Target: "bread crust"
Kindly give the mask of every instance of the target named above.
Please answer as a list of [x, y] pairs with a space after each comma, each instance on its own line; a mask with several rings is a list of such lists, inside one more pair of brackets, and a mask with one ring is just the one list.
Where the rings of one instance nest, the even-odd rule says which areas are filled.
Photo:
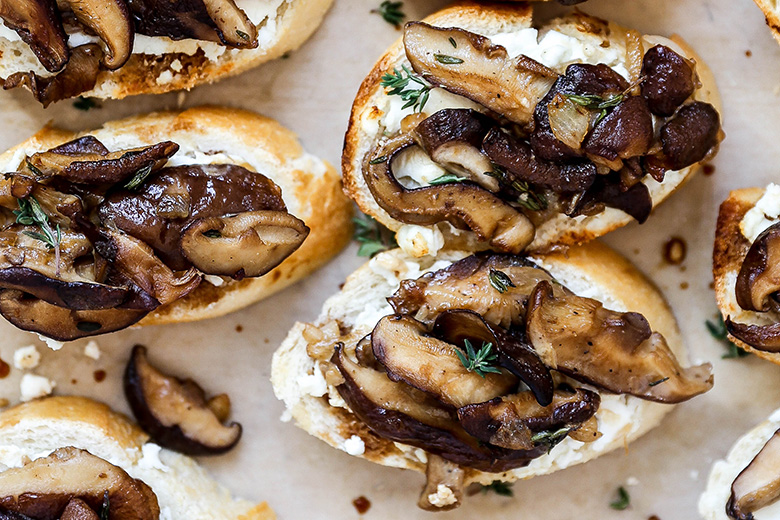
[[186, 297], [159, 308], [140, 321], [138, 325], [154, 325], [193, 321], [224, 315], [254, 303], [296, 282], [325, 264], [351, 240], [351, 204], [342, 192], [340, 178], [332, 166], [309, 155], [302, 148], [295, 134], [275, 121], [249, 111], [223, 107], [203, 106], [179, 112], [158, 112], [110, 122], [95, 130], [77, 134], [47, 126], [28, 140], [0, 155], [0, 167], [5, 171], [14, 171], [22, 155], [45, 150], [86, 134], [93, 135], [110, 148], [125, 148], [171, 140], [181, 145], [180, 154], [199, 147], [204, 152], [224, 152], [245, 160], [244, 165], [269, 177], [282, 188], [282, 195], [289, 212], [304, 221], [311, 231], [301, 247], [274, 269], [262, 277], [232, 281], [218, 287], [204, 281]]
[[[345, 192], [356, 202], [361, 210], [375, 218], [391, 230], [397, 231], [405, 224], [394, 219], [377, 204], [369, 191], [362, 174], [362, 161], [381, 134], [382, 111], [377, 101], [386, 94], [380, 84], [380, 76], [396, 67], [405, 57], [403, 42], [400, 38], [379, 59], [361, 85], [352, 108], [342, 156], [342, 168]], [[432, 25], [460, 27], [489, 37], [496, 33], [534, 26], [533, 9], [528, 3], [509, 4], [465, 1], [440, 11], [422, 20]], [[593, 216], [570, 218], [560, 213], [537, 227], [535, 239], [526, 250], [533, 252], [545, 252], [556, 248], [582, 244], [632, 222], [633, 218], [616, 208], [606, 208], [603, 212]], [[575, 11], [574, 13], [546, 24], [543, 28], [554, 28], [572, 36], [595, 35], [609, 40], [612, 45], [624, 46], [627, 28]], [[712, 103], [721, 112], [721, 105], [713, 74], [691, 47], [676, 35], [669, 38], [694, 60], [702, 86], [693, 96], [698, 100]], [[682, 170], [667, 173], [663, 184], [649, 179], [642, 180], [649, 186], [654, 208], [691, 178], [702, 164], [698, 163]], [[487, 244], [478, 241], [472, 232], [452, 232], [450, 226], [439, 226], [448, 248], [486, 249]], [[367, 122], [371, 124], [372, 130], [367, 129]], [[378, 131], [373, 131], [373, 126], [377, 126]]]
[[[86, 97], [121, 99], [128, 96], [140, 94], [158, 94], [184, 89], [189, 90], [198, 85], [212, 83], [221, 79], [238, 74], [297, 49], [311, 36], [321, 23], [333, 0], [296, 0], [292, 2], [283, 2], [279, 8], [278, 30], [273, 39], [255, 49], [229, 49], [215, 59], [210, 59], [201, 50], [192, 55], [181, 52], [172, 52], [161, 55], [133, 54], [124, 66], [115, 71], [103, 70], [98, 77], [95, 87], [82, 95]], [[0, 59], [12, 60], [15, 53], [33, 54], [23, 41], [8, 42], [4, 45], [0, 45]], [[2, 75], [9, 76], [10, 67], [0, 67], [6, 70]], [[177, 60], [182, 66], [170, 67]]]
[[[742, 309], [737, 302], [735, 292], [736, 278], [751, 244], [740, 231], [740, 223], [746, 214], [764, 194], [764, 188], [746, 188], [730, 192], [729, 197], [720, 205], [717, 222], [713, 250], [713, 274], [716, 298], [719, 310], [725, 320], [729, 315], [735, 322], [757, 323], [765, 323], [759, 313]], [[761, 351], [730, 335], [728, 339], [746, 351], [780, 365], [780, 354]]]
[[778, 3], [774, 0], [754, 0], [758, 7], [761, 9], [765, 16], [766, 22], [775, 40], [780, 44], [780, 10], [778, 10]]
[[[363, 310], [376, 307], [376, 303], [387, 296], [388, 285], [382, 283], [384, 274], [377, 274], [376, 263], [389, 269], [404, 262], [420, 262], [397, 249], [376, 257], [349, 276], [341, 292], [327, 301], [317, 321], [312, 324], [297, 323], [274, 355], [272, 367], [272, 382], [276, 396], [285, 402], [288, 411], [302, 429], [338, 449], [346, 451], [345, 441], [356, 435], [365, 443], [365, 451], [360, 457], [386, 466], [425, 471], [425, 459], [421, 450], [383, 439], [375, 434], [340, 403], [340, 397], [329, 392], [320, 397], [306, 392], [301, 383], [319, 369], [307, 353], [307, 349], [334, 343], [345, 329], [350, 337], [359, 338], [369, 333], [375, 324], [361, 317]], [[659, 291], [627, 260], [603, 244], [595, 241], [582, 246], [571, 248], [566, 255], [559, 253], [533, 257], [538, 263], [564, 284], [576, 292], [598, 287], [600, 299], [613, 309], [639, 311], [647, 318], [653, 329], [662, 333], [682, 364], [687, 362], [686, 351], [672, 311]], [[623, 411], [618, 423], [612, 424], [617, 434], [608, 442], [583, 444], [569, 439], [560, 444], [553, 452], [531, 462], [529, 466], [501, 473], [486, 473], [466, 468], [466, 481], [488, 484], [497, 479], [511, 481], [549, 473], [590, 460], [619, 447], [623, 447], [656, 426], [674, 406], [645, 401], [632, 396], [611, 396], [604, 394], [601, 406], [615, 407], [606, 414], [613, 417], [615, 409]], [[452, 262], [469, 254], [464, 252], [444, 251], [438, 257]], [[321, 339], [317, 330], [325, 331], [326, 337]], [[601, 409], [596, 415], [602, 420]], [[386, 314], [392, 313], [388, 305]]]
[[[31, 437], [44, 425], [52, 430], [69, 431], [76, 437], [81, 439], [76, 447], [95, 453], [100, 450], [94, 443], [114, 445], [128, 454], [128, 460], [140, 459], [143, 445], [149, 440], [149, 436], [125, 416], [114, 411], [104, 404], [87, 398], [75, 396], [52, 396], [20, 404], [0, 412], [0, 446], [11, 445], [20, 437]], [[232, 518], [239, 520], [274, 520], [276, 516], [266, 502], [253, 506], [239, 503], [234, 506], [243, 511]], [[219, 510], [222, 504], [213, 504], [214, 509]], [[218, 497], [223, 500], [226, 496], [222, 494]], [[185, 457], [176, 455], [184, 460], [190, 460]], [[194, 463], [189, 461], [187, 466]]]

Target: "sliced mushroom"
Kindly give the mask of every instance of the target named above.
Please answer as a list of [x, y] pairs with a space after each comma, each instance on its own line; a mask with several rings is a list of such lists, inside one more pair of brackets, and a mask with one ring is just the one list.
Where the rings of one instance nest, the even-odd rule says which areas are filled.
[[407, 56], [414, 70], [428, 81], [449, 91], [469, 98], [514, 122], [524, 126], [531, 123], [534, 108], [550, 89], [558, 75], [552, 70], [524, 55], [510, 58], [505, 48], [499, 45], [493, 45], [488, 38], [459, 28], [439, 28], [420, 22], [408, 22], [404, 30], [404, 43]]
[[114, 287], [99, 283], [92, 283], [81, 281], [68, 282], [55, 278], [51, 278], [26, 267], [7, 267], [0, 270], [0, 288], [19, 290], [57, 306], [64, 307], [74, 310], [97, 310], [117, 307], [130, 297], [128, 288]]
[[482, 187], [466, 182], [455, 184], [451, 183], [408, 190], [401, 185], [392, 174], [392, 160], [403, 150], [415, 144], [410, 136], [402, 135], [386, 143], [373, 153], [368, 155], [363, 170], [364, 178], [376, 202], [395, 219], [408, 224], [430, 225], [446, 220], [456, 227], [473, 231], [480, 240], [486, 241], [499, 250], [517, 253], [523, 250], [533, 239], [535, 230], [533, 225], [526, 216]]
[[449, 170], [467, 177], [490, 191], [496, 192], [500, 188], [497, 179], [487, 174], [493, 170], [488, 158], [480, 149], [483, 139], [495, 122], [489, 117], [469, 109], [442, 109], [421, 122], [412, 130], [416, 140], [432, 160]]
[[209, 406], [202, 388], [191, 380], [184, 380], [162, 373], [149, 364], [146, 355], [147, 351], [145, 347], [137, 345], [133, 350], [124, 375], [124, 391], [134, 415], [143, 429], [160, 445], [190, 455], [209, 455], [223, 453], [233, 448], [239, 442], [242, 432], [241, 424], [233, 422], [226, 425], [221, 422]]
[[661, 130], [660, 136], [666, 163], [670, 169], [676, 170], [687, 167], [702, 160], [716, 148], [722, 136], [720, 125], [720, 116], [712, 105], [698, 101], [681, 107], [672, 119], [665, 123]]
[[271, 270], [298, 249], [308, 235], [309, 229], [302, 221], [286, 212], [276, 211], [253, 211], [239, 214], [235, 216], [213, 217], [195, 220], [184, 229], [181, 241], [182, 255], [203, 273], [227, 276], [237, 278], [261, 276]]
[[592, 131], [583, 143], [583, 150], [592, 158], [610, 166], [614, 170], [618, 170], [622, 164], [619, 160], [645, 155], [650, 148], [654, 137], [652, 116], [644, 99], [639, 96], [630, 96], [622, 102], [607, 115], [603, 119]]
[[103, 59], [103, 65], [110, 70], [116, 70], [126, 63], [132, 52], [135, 31], [128, 7], [124, 0], [59, 0], [60, 4], [64, 4], [74, 13], [77, 20], [84, 26], [95, 33], [106, 45], [108, 52]]
[[[393, 315], [382, 318], [373, 330], [371, 337], [372, 346], [375, 357], [386, 368], [388, 377], [394, 381], [402, 381], [414, 387], [434, 395], [445, 404], [458, 408], [468, 404], [482, 402], [507, 393], [517, 386], [517, 379], [507, 372], [479, 374], [467, 369], [456, 354], [456, 347], [446, 342], [427, 335], [426, 327], [421, 323], [407, 316]], [[478, 350], [483, 344], [478, 344], [473, 347]]]
[[666, 46], [656, 45], [646, 52], [643, 59], [641, 75], [644, 79], [641, 84], [642, 95], [647, 101], [649, 108], [654, 114], [665, 117], [671, 116], [682, 103], [692, 95], [696, 88], [694, 71], [684, 58]]
[[28, 44], [43, 66], [50, 72], [60, 71], [68, 63], [70, 52], [62, 22], [55, 0], [0, 0], [0, 17], [6, 25], [17, 33], [24, 42]]
[[257, 37], [257, 28], [251, 21], [243, 10], [237, 7], [234, 0], [202, 0], [210, 17], [216, 25], [221, 41], [227, 45], [242, 48], [254, 48], [258, 46]]
[[761, 325], [733, 322], [729, 316], [725, 321], [726, 328], [731, 335], [758, 350], [766, 352], [780, 352], [780, 323], [774, 323], [766, 325]]
[[443, 312], [436, 319], [433, 329], [434, 336], [463, 349], [467, 338], [474, 345], [489, 343], [493, 345], [498, 356], [498, 363], [523, 381], [533, 393], [540, 405], [547, 406], [552, 402], [554, 387], [554, 383], [549, 370], [531, 346], [521, 338], [508, 333], [499, 327], [492, 327], [478, 314], [472, 311], [455, 309]]
[[[533, 438], [535, 434], [575, 429], [596, 414], [600, 404], [600, 398], [597, 393], [582, 389], [573, 392], [565, 390], [556, 390], [552, 402], [547, 406], [540, 406], [531, 392], [523, 392], [494, 399], [487, 402], [469, 405], [459, 409], [458, 414], [460, 423], [467, 432], [483, 442], [513, 450], [530, 450], [544, 442]], [[554, 441], [559, 442], [569, 432], [562, 432]], [[538, 439], [546, 439], [541, 434]]]
[[742, 263], [736, 280], [735, 291], [737, 302], [742, 309], [760, 312], [767, 312], [770, 308], [770, 296], [780, 290], [780, 222], [770, 226], [758, 235], [751, 245]]
[[18, 210], [19, 199], [26, 199], [32, 192], [35, 186], [35, 182], [31, 178], [17, 174], [4, 174], [0, 179], [0, 206], [4, 207], [11, 210]]
[[731, 487], [731, 494], [726, 507], [726, 512], [731, 519], [738, 520], [753, 520], [753, 513], [776, 502], [780, 497], [780, 430], [777, 430], [744, 470], [735, 479]]
[[49, 150], [49, 152], [64, 155], [97, 154], [104, 157], [110, 153], [103, 143], [95, 137], [91, 135], [86, 135], [62, 144]]
[[529, 298], [527, 317], [527, 335], [534, 347], [554, 350], [557, 370], [579, 381], [587, 382], [615, 393], [628, 394], [648, 400], [669, 403], [681, 402], [712, 389], [713, 381], [710, 363], [687, 368], [682, 368], [662, 335], [651, 330], [647, 320], [640, 314], [632, 312], [620, 313], [606, 309], [599, 301], [570, 294], [555, 296], [549, 282], [543, 281], [536, 288]]
[[591, 188], [576, 198], [573, 205], [566, 213], [570, 218], [583, 214], [590, 214], [600, 211], [606, 206], [621, 210], [631, 216], [640, 224], [644, 223], [652, 212], [653, 206], [653, 201], [646, 183], [637, 182], [628, 188], [622, 185], [618, 173], [614, 172], [606, 175], [598, 175]]
[[43, 335], [59, 341], [70, 341], [81, 338], [111, 332], [125, 328], [137, 322], [147, 314], [148, 310], [118, 308], [95, 310], [72, 310], [54, 305], [39, 299], [25, 296], [20, 290], [1, 290], [0, 295], [0, 313], [16, 327]]
[[159, 520], [160, 512], [156, 496], [145, 483], [128, 475], [124, 470], [83, 450], [72, 447], [59, 448], [47, 457], [37, 459], [18, 468], [10, 468], [0, 473], [0, 508], [36, 518], [58, 519], [72, 498], [78, 498], [94, 510], [100, 510], [103, 503], [104, 495], [108, 491], [109, 512], [110, 518], [120, 518], [124, 520]]
[[[436, 455], [428, 455], [426, 466], [426, 482], [418, 501], [418, 507], [427, 511], [445, 511], [454, 509], [460, 506], [463, 496], [463, 490], [465, 479], [465, 470], [456, 464]], [[445, 503], [438, 496], [440, 492], [440, 486], [444, 486], [453, 497]]]
[[100, 66], [103, 55], [101, 48], [96, 44], [89, 43], [72, 49], [71, 56], [63, 70], [54, 76], [39, 76], [33, 72], [17, 72], [6, 78], [2, 88], [7, 90], [23, 86], [29, 89], [37, 100], [42, 104], [44, 108], [55, 102], [77, 96], [93, 89], [100, 71]]
[[[143, 171], [146, 175], [160, 168], [178, 151], [179, 147], [175, 142], [166, 141], [151, 145], [105, 153], [72, 151], [75, 146], [65, 146], [34, 154], [26, 160], [26, 165], [38, 182], [57, 176], [71, 183], [94, 185], [115, 184], [120, 183]], [[96, 149], [99, 142], [85, 145]]]
[[85, 502], [82, 499], [74, 498], [69, 501], [62, 514], [59, 520], [101, 520], [97, 513]]

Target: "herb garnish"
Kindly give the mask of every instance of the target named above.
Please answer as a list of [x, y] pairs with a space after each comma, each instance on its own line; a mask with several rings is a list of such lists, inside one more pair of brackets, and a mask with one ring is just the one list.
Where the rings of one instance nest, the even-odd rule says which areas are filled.
[[401, 23], [405, 19], [405, 15], [401, 9], [403, 5], [403, 1], [394, 1], [384, 0], [377, 9], [372, 9], [370, 12], [380, 14], [385, 21], [399, 29], [400, 29]]
[[465, 61], [461, 59], [456, 57], [442, 54], [434, 54], [434, 58], [440, 63], [449, 65], [454, 64], [460, 64]]
[[491, 484], [487, 485], [482, 485], [482, 492], [486, 493], [490, 491], [494, 492], [501, 496], [513, 497], [513, 491], [511, 488], [512, 484], [498, 480], [494, 480]]
[[17, 199], [19, 209], [12, 212], [16, 217], [16, 222], [26, 226], [35, 225], [41, 229], [41, 233], [29, 231], [23, 231], [23, 234], [35, 239], [43, 242], [50, 248], [55, 250], [56, 271], [59, 276], [60, 253], [61, 233], [59, 223], [56, 227], [56, 231], [51, 227], [48, 215], [44, 212], [39, 203], [32, 195], [26, 199]]
[[110, 514], [109, 515], [110, 510], [110, 506], [109, 493], [107, 489], [104, 493], [103, 500], [100, 513], [100, 520], [109, 520]]
[[519, 193], [517, 203], [522, 207], [532, 211], [545, 210], [548, 206], [548, 201], [544, 194], [535, 192], [527, 182], [523, 181], [509, 179], [505, 169], [496, 164], [493, 164], [493, 170], [484, 173], [497, 179], [501, 185], [510, 187]]
[[220, 231], [215, 229], [211, 229], [204, 232], [203, 235], [207, 237], [208, 238], [221, 238], [222, 236], [221, 232]]
[[649, 387], [653, 387], [662, 383], [670, 379], [668, 376], [663, 378], [652, 382], [648, 384]]
[[[398, 95], [407, 103], [401, 108], [413, 107], [414, 111], [421, 112], [428, 100], [432, 86], [428, 85], [422, 78], [412, 72], [403, 64], [402, 70], [394, 69], [392, 73], [385, 73], [382, 77], [380, 82], [381, 86], [387, 89], [387, 95]], [[420, 86], [415, 86], [412, 82], [416, 84]]]
[[597, 125], [607, 114], [609, 109], [614, 108], [620, 104], [625, 99], [625, 94], [621, 93], [606, 99], [596, 95], [587, 95], [563, 94], [564, 97], [573, 102], [590, 110], [600, 110], [601, 112], [593, 125]]
[[502, 271], [490, 268], [488, 275], [489, 281], [492, 287], [502, 294], [506, 292], [509, 287], [516, 287], [509, 276]]
[[249, 39], [249, 34], [240, 30], [236, 30], [236, 34], [242, 39], [246, 41], [250, 40]]
[[151, 163], [139, 169], [133, 176], [124, 186], [126, 188], [130, 190], [134, 190], [138, 188], [146, 179], [151, 173], [155, 163]]
[[706, 320], [706, 326], [711, 335], [717, 340], [723, 343], [728, 350], [728, 351], [720, 357], [723, 359], [728, 359], [741, 358], [749, 355], [750, 353], [739, 347], [728, 339], [728, 333], [722, 315], [718, 315], [717, 321]]
[[564, 427], [557, 430], [547, 430], [536, 433], [531, 436], [531, 441], [536, 445], [546, 445], [548, 454], [549, 454], [556, 445], [563, 441], [571, 430], [571, 428]]
[[92, 98], [86, 98], [82, 96], [78, 96], [80, 97], [73, 102], [73, 107], [79, 110], [87, 111], [93, 108], [99, 108], [99, 104]]
[[366, 215], [360, 217], [352, 218], [355, 225], [354, 239], [361, 244], [357, 254], [362, 257], [371, 257], [383, 251], [397, 247], [397, 243], [392, 232], [370, 217]]
[[492, 343], [483, 342], [482, 347], [476, 352], [469, 339], [465, 339], [464, 343], [466, 351], [465, 355], [460, 349], [456, 349], [455, 352], [464, 367], [470, 372], [474, 372], [484, 378], [487, 373], [501, 373], [499, 369], [495, 366], [498, 361], [496, 354], [492, 352]]
[[610, 503], [610, 508], [617, 510], [624, 510], [628, 508], [630, 504], [630, 497], [628, 493], [624, 487], [620, 486], [617, 490], [618, 495], [618, 499]]
[[453, 37], [449, 37], [449, 41], [454, 48], [457, 48], [457, 44], [456, 40]]
[[386, 156], [380, 156], [380, 157], [373, 159], [369, 162], [369, 164], [374, 165], [383, 163], [387, 161], [388, 157]]
[[429, 180], [429, 185], [438, 185], [450, 183], [456, 183], [464, 181], [466, 179], [451, 173], [446, 173], [430, 181]]

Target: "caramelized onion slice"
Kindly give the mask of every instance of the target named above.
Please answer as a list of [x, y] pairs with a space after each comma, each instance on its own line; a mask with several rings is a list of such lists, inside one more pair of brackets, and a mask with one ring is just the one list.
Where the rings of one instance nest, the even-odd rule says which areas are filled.
[[408, 22], [404, 30], [404, 43], [407, 56], [414, 70], [430, 82], [456, 94], [467, 97], [514, 122], [523, 125], [529, 124], [537, 104], [552, 86], [557, 76], [556, 72], [524, 55], [510, 58], [505, 48], [499, 45], [493, 45], [488, 38], [462, 29], [435, 27], [422, 22]]
[[237, 278], [261, 276], [271, 270], [298, 249], [308, 235], [309, 229], [302, 221], [286, 212], [276, 211], [253, 211], [232, 216], [214, 217], [194, 220], [183, 232], [181, 247], [184, 257], [203, 273], [228, 276]]
[[527, 317], [527, 335], [535, 348], [545, 347], [554, 350], [558, 370], [576, 380], [590, 383], [615, 393], [630, 394], [647, 400], [669, 403], [678, 403], [710, 390], [713, 384], [711, 365], [707, 364], [686, 368], [682, 368], [661, 334], [652, 332], [644, 316], [634, 312], [620, 313], [606, 309], [599, 301], [570, 294], [555, 297], [549, 282], [540, 282], [529, 298]]
[[753, 520], [753, 513], [777, 501], [780, 497], [780, 430], [777, 430], [744, 470], [738, 475], [732, 484], [730, 497], [726, 507], [726, 511], [729, 517], [735, 520]]
[[474, 232], [480, 240], [487, 241], [494, 247], [502, 251], [518, 253], [532, 242], [535, 231], [533, 225], [525, 215], [480, 186], [469, 182], [451, 183], [414, 189], [405, 189], [392, 175], [392, 160], [403, 150], [415, 144], [411, 136], [404, 134], [386, 143], [369, 156], [362, 172], [368, 187], [377, 203], [395, 219], [408, 224], [430, 225], [446, 221], [461, 229], [468, 229]]
[[124, 0], [60, 0], [61, 3], [67, 5], [73, 12], [80, 23], [93, 32], [105, 43], [108, 50], [107, 54], [103, 59], [103, 65], [110, 70], [116, 70], [126, 63], [132, 52], [135, 30], [127, 5]]
[[0, 0], [0, 17], [6, 25], [17, 33], [24, 42], [28, 44], [43, 66], [50, 72], [60, 71], [68, 62], [70, 55], [70, 50], [67, 44], [67, 38], [55, 0]]
[[742, 309], [760, 312], [769, 311], [769, 299], [772, 294], [780, 290], [780, 222], [772, 225], [758, 235], [750, 247], [742, 263], [736, 280], [735, 291], [737, 302]]

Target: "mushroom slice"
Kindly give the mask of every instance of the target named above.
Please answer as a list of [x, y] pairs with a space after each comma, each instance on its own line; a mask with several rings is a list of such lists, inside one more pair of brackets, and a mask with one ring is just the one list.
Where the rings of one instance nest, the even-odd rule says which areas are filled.
[[587, 382], [615, 393], [628, 394], [652, 401], [670, 403], [681, 402], [712, 389], [713, 381], [710, 363], [682, 369], [662, 335], [652, 332], [646, 319], [640, 314], [632, 312], [620, 313], [606, 309], [596, 300], [570, 294], [555, 296], [549, 282], [543, 281], [538, 285], [529, 298], [527, 317], [527, 335], [534, 347], [555, 350], [557, 370], [579, 381]]
[[780, 497], [780, 430], [777, 430], [744, 470], [735, 479], [731, 487], [731, 494], [726, 507], [726, 512], [731, 519], [738, 520], [753, 520], [753, 513], [777, 501]]
[[[179, 147], [175, 142], [165, 141], [153, 145], [104, 153], [72, 151], [72, 147], [66, 145], [44, 152], [37, 153], [28, 158], [26, 162], [28, 168], [39, 182], [57, 176], [77, 184], [100, 185], [121, 183], [139, 172], [146, 175], [160, 168], [178, 151]], [[93, 142], [89, 147], [93, 148], [97, 146]]]
[[116, 331], [132, 325], [148, 314], [149, 310], [116, 308], [96, 310], [72, 310], [47, 303], [43, 300], [26, 296], [20, 291], [7, 289], [0, 292], [0, 313], [16, 327], [43, 335], [59, 341], [70, 341], [81, 338]]
[[491, 172], [493, 168], [488, 158], [480, 149], [482, 141], [487, 133], [496, 123], [492, 119], [478, 112], [468, 109], [443, 109], [420, 122], [412, 131], [416, 140], [432, 160], [449, 170], [466, 176], [486, 189], [495, 192], [499, 190], [498, 180], [485, 172]]
[[644, 79], [641, 83], [641, 94], [646, 99], [650, 109], [654, 114], [665, 117], [671, 116], [682, 103], [692, 95], [696, 88], [696, 78], [694, 70], [684, 58], [666, 46], [656, 45], [647, 51], [643, 58], [641, 75]]
[[226, 45], [242, 48], [254, 48], [258, 46], [257, 35], [257, 28], [242, 9], [238, 8], [234, 0], [202, 0], [210, 17], [216, 24], [220, 38]]
[[537, 104], [551, 88], [559, 74], [523, 54], [511, 59], [505, 48], [499, 45], [493, 45], [488, 38], [462, 29], [436, 27], [420, 22], [408, 22], [404, 30], [404, 43], [407, 56], [414, 70], [428, 81], [453, 93], [467, 97], [514, 122], [524, 126], [531, 123], [534, 110]]
[[124, 374], [124, 391], [134, 415], [143, 429], [160, 445], [185, 454], [194, 455], [210, 455], [223, 453], [233, 448], [239, 442], [242, 432], [241, 424], [233, 422], [227, 425], [223, 424], [208, 405], [203, 389], [192, 380], [184, 380], [162, 373], [150, 364], [147, 359], [147, 348], [136, 344]]
[[[463, 490], [465, 479], [465, 470], [459, 466], [437, 455], [428, 455], [426, 466], [426, 482], [418, 501], [418, 507], [424, 510], [434, 512], [451, 510], [460, 506], [463, 496]], [[449, 499], [441, 499], [442, 492], [448, 495]]]
[[23, 86], [29, 89], [37, 100], [46, 108], [52, 103], [77, 96], [94, 88], [99, 74], [103, 53], [99, 45], [90, 43], [77, 47], [72, 50], [71, 56], [64, 70], [53, 76], [39, 76], [33, 72], [17, 72], [6, 78], [2, 88], [7, 90]]
[[133, 478], [120, 468], [86, 451], [72, 447], [59, 448], [48, 456], [34, 460], [21, 467], [7, 469], [0, 473], [0, 508], [36, 518], [59, 518], [71, 499], [78, 498], [94, 510], [100, 510], [107, 491], [110, 517], [125, 520], [159, 520], [160, 511], [156, 496], [144, 482]]
[[653, 118], [645, 100], [639, 96], [631, 96], [624, 100], [598, 123], [583, 143], [583, 150], [592, 158], [609, 166], [614, 170], [618, 170], [622, 164], [619, 160], [646, 155], [653, 141]]
[[20, 174], [15, 174], [7, 173], [0, 177], [0, 206], [4, 207], [11, 210], [18, 210], [19, 199], [26, 199], [32, 193], [36, 183], [30, 178]]
[[765, 312], [770, 309], [770, 296], [780, 290], [780, 223], [775, 223], [759, 234], [750, 247], [743, 261], [736, 280], [735, 291], [737, 302], [743, 309], [752, 311]]
[[[505, 371], [498, 373], [480, 373], [468, 370], [461, 361], [456, 353], [456, 347], [446, 342], [428, 335], [425, 325], [407, 316], [393, 315], [382, 318], [373, 330], [371, 337], [372, 346], [375, 357], [386, 369], [389, 378], [394, 381], [401, 381], [435, 396], [445, 404], [459, 408], [467, 404], [482, 402], [507, 393], [517, 386], [517, 378]], [[473, 347], [478, 350], [482, 344], [478, 343]]]
[[286, 212], [276, 211], [252, 211], [233, 216], [213, 217], [195, 220], [184, 230], [181, 242], [181, 248], [183, 256], [203, 273], [227, 276], [237, 278], [261, 276], [271, 270], [298, 249], [308, 235], [309, 229], [302, 221]]
[[661, 129], [660, 136], [663, 147], [665, 165], [674, 170], [682, 169], [703, 160], [715, 150], [723, 136], [720, 125], [720, 117], [716, 109], [710, 104], [698, 101], [684, 106], [678, 110], [674, 117], [665, 123]]
[[549, 450], [570, 432], [594, 416], [600, 405], [600, 398], [597, 393], [582, 389], [574, 391], [560, 389], [555, 391], [551, 404], [544, 406], [539, 405], [531, 392], [524, 392], [498, 398], [482, 403], [469, 405], [459, 409], [458, 414], [460, 423], [467, 432], [483, 442], [513, 450], [529, 450], [544, 444]]
[[725, 321], [726, 328], [731, 335], [758, 350], [766, 352], [780, 352], [780, 323], [774, 323], [767, 325], [746, 324], [732, 321], [729, 316]]
[[530, 345], [524, 339], [509, 333], [499, 327], [492, 327], [478, 314], [472, 311], [456, 309], [443, 312], [436, 319], [433, 330], [435, 336], [464, 349], [466, 338], [474, 345], [489, 343], [494, 346], [498, 357], [498, 364], [522, 380], [533, 393], [540, 405], [547, 406], [553, 401], [554, 384], [550, 371]]
[[587, 213], [589, 208], [597, 207], [602, 204], [623, 211], [632, 217], [640, 224], [645, 223], [653, 208], [653, 202], [647, 185], [642, 182], [637, 182], [627, 189], [621, 185], [618, 172], [598, 176], [592, 186], [578, 198], [573, 206], [566, 214], [572, 217]]
[[103, 65], [110, 70], [116, 70], [126, 63], [132, 52], [135, 30], [128, 8], [124, 0], [59, 0], [60, 3], [65, 5], [71, 9], [80, 23], [95, 33], [106, 45], [108, 52], [103, 59]]
[[480, 240], [487, 241], [494, 247], [502, 251], [518, 253], [531, 243], [535, 232], [533, 224], [525, 215], [490, 192], [475, 184], [469, 182], [444, 184], [413, 189], [405, 189], [392, 174], [392, 160], [403, 150], [416, 143], [409, 134], [403, 134], [379, 147], [374, 153], [367, 156], [363, 171], [364, 178], [376, 202], [395, 219], [410, 224], [431, 225], [446, 220], [459, 229], [471, 229]]
[[129, 235], [114, 229], [103, 228], [100, 232], [102, 240], [94, 244], [98, 253], [116, 266], [126, 277], [145, 292], [152, 296], [162, 305], [175, 301], [187, 295], [199, 285], [201, 278], [195, 269], [191, 269], [185, 272], [177, 274], [158, 258], [147, 244]]
[[499, 472], [527, 465], [531, 460], [546, 452], [541, 448], [512, 451], [480, 443], [462, 429], [451, 412], [429, 395], [405, 384], [391, 381], [386, 374], [358, 365], [346, 355], [343, 344], [337, 344], [332, 360], [344, 378], [344, 382], [336, 388], [352, 411], [365, 425], [382, 438], [418, 447], [452, 462], [484, 471]]
[[[428, 273], [415, 280], [404, 280], [397, 291], [388, 300], [396, 313], [411, 315], [418, 320], [430, 325], [440, 313], [451, 309], [472, 310], [492, 325], [508, 329], [513, 325], [521, 325], [525, 314], [527, 297], [541, 280], [552, 280], [552, 276], [523, 257], [485, 253], [477, 253], [460, 260], [443, 269]], [[493, 283], [497, 280], [505, 277], [512, 283], [503, 285], [501, 292]]]
[[77, 498], [73, 498], [68, 503], [62, 513], [60, 520], [101, 520], [97, 514], [87, 503], [82, 500]]
[[60, 71], [68, 63], [70, 52], [67, 42], [67, 38], [55, 0], [0, 0], [0, 17], [6, 25], [17, 33], [24, 42], [28, 44], [43, 66], [50, 72]]

